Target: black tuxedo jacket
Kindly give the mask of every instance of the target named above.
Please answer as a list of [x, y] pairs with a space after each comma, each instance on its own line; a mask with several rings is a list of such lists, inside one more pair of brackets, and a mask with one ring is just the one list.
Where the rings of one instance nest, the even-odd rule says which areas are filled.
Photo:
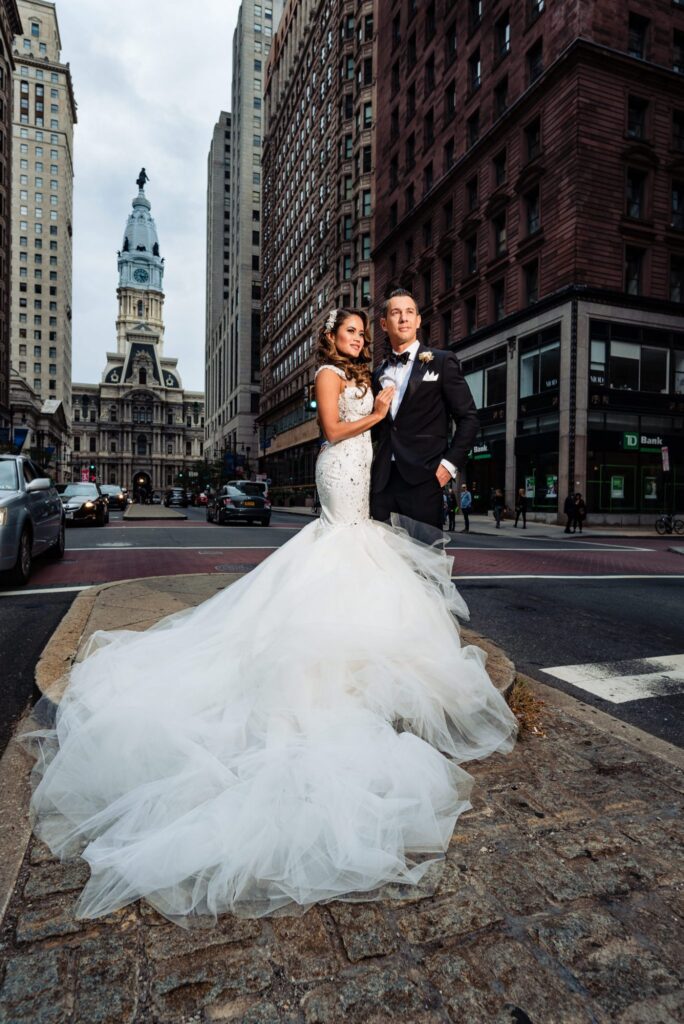
[[[474, 401], [464, 378], [456, 355], [448, 350], [429, 349], [421, 344], [411, 366], [410, 377], [395, 420], [390, 412], [372, 431], [375, 450], [371, 475], [371, 489], [376, 493], [388, 484], [393, 454], [399, 473], [408, 484], [419, 484], [432, 478], [443, 457], [460, 470], [479, 430], [479, 419]], [[383, 362], [373, 373], [373, 390], [376, 395], [381, 388], [380, 380], [387, 363]], [[456, 431], [450, 446], [448, 439], [450, 419], [456, 422]], [[433, 358], [428, 362], [421, 362], [419, 356], [429, 351]]]

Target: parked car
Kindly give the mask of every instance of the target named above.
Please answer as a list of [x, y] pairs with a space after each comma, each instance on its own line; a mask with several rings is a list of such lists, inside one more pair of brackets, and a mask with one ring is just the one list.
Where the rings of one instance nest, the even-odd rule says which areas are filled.
[[79, 482], [58, 486], [65, 513], [67, 523], [72, 522], [76, 524], [91, 522], [98, 526], [105, 526], [109, 521], [109, 510], [107, 500], [97, 483]]
[[229, 522], [245, 521], [250, 522], [257, 522], [264, 526], [269, 526], [271, 511], [270, 503], [262, 497], [246, 494], [242, 489], [228, 485], [223, 485], [214, 496], [209, 499], [206, 514], [207, 521], [222, 525]]
[[109, 508], [125, 509], [127, 506], [127, 499], [123, 489], [116, 485], [106, 484], [101, 484], [100, 489], [107, 500]]
[[162, 505], [162, 495], [160, 491], [153, 491], [150, 500], [150, 504]]
[[246, 493], [252, 496], [256, 495], [268, 499], [268, 486], [266, 481], [256, 481], [241, 479], [227, 481], [227, 485], [240, 488]]
[[165, 495], [164, 504], [168, 507], [174, 506], [187, 507], [188, 503], [185, 490], [181, 487], [175, 487], [168, 490]]
[[57, 490], [41, 468], [26, 457], [2, 454], [0, 458], [0, 571], [8, 571], [13, 582], [21, 585], [27, 582], [31, 574], [33, 559], [38, 554], [49, 552], [58, 558], [63, 558], [65, 546], [65, 516]]

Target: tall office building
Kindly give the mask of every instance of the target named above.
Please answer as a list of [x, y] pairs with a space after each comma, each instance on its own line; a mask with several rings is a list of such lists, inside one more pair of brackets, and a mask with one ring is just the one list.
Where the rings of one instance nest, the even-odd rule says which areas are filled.
[[503, 487], [509, 504], [522, 486], [532, 510], [555, 519], [569, 491], [582, 491], [593, 520], [643, 516], [647, 523], [657, 509], [681, 507], [684, 490], [684, 1], [636, 0], [628, 5], [602, 0], [587, 5], [549, 3], [542, 0], [511, 3], [384, 0], [378, 32], [378, 104], [387, 114], [377, 127], [378, 171], [374, 259], [378, 300], [399, 284], [413, 290], [422, 311], [422, 341], [456, 349], [480, 411], [481, 432], [465, 471], [478, 508], [488, 509], [492, 488]]
[[[223, 310], [212, 333], [209, 363], [216, 369], [207, 391], [209, 427], [206, 436], [208, 458], [222, 458], [226, 475], [247, 469], [256, 457], [256, 419], [259, 407], [261, 312], [261, 163], [263, 128], [263, 91], [266, 64], [282, 9], [282, 0], [270, 0], [266, 4], [243, 0], [233, 38], [231, 98], [228, 263], [228, 287]], [[207, 310], [215, 308], [215, 302], [207, 300]]]
[[225, 412], [225, 395], [223, 365], [223, 348], [220, 342], [225, 335], [220, 326], [225, 304], [229, 296], [229, 257], [230, 235], [231, 113], [221, 112], [213, 133], [208, 159], [207, 174], [206, 276], [205, 367], [205, 391], [207, 408], [206, 429], [207, 448], [213, 453], [214, 447], [218, 448], [221, 441], [221, 419]]
[[62, 401], [68, 422], [71, 415], [72, 337], [72, 242], [73, 130], [77, 118], [69, 64], [60, 63], [61, 42], [55, 5], [44, 0], [17, 0], [24, 32], [15, 38], [15, 77], [13, 127], [12, 267], [11, 364], [42, 400]]
[[269, 66], [266, 93], [267, 136], [264, 147], [263, 274], [262, 400], [260, 410], [260, 467], [272, 480], [276, 499], [301, 501], [312, 498], [315, 460], [320, 436], [315, 412], [307, 400], [313, 379], [315, 337], [330, 307], [370, 307], [372, 302], [371, 221], [375, 193], [373, 169], [374, 87], [374, 5], [372, 0], [289, 0], [280, 23]]
[[12, 165], [12, 120], [13, 82], [15, 66], [12, 54], [13, 37], [22, 31], [19, 13], [15, 0], [1, 0], [0, 5], [0, 444], [5, 445], [10, 442], [11, 420], [9, 394], [10, 364], [11, 210]]

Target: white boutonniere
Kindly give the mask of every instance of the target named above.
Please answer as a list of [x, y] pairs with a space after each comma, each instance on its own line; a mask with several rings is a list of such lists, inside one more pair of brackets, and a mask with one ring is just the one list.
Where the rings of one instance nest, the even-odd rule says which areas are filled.
[[420, 362], [426, 365], [433, 361], [434, 357], [432, 352], [427, 351], [419, 354], [418, 358]]

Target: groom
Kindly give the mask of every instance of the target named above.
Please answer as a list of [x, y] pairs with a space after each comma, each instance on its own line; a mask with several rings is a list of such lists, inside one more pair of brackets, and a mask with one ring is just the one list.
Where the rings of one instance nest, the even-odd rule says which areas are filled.
[[[443, 521], [442, 488], [453, 479], [462, 467], [479, 429], [479, 419], [472, 396], [462, 374], [458, 359], [451, 351], [425, 348], [415, 337], [422, 321], [415, 300], [408, 291], [394, 290], [383, 305], [380, 323], [388, 337], [392, 352], [373, 373], [373, 390], [376, 394], [384, 387], [394, 385], [395, 392], [389, 414], [374, 427], [372, 433], [376, 448], [371, 472], [371, 515], [375, 520], [386, 521], [395, 512], [442, 529]], [[455, 421], [457, 430], [450, 445], [448, 438], [451, 418]]]

